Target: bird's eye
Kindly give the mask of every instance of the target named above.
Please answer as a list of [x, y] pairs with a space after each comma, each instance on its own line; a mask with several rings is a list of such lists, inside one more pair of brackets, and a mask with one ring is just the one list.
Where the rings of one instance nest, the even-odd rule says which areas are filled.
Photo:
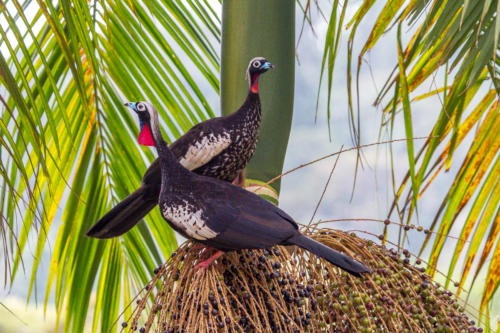
[[255, 68], [259, 68], [261, 66], [261, 62], [257, 60], [258, 61], [253, 62], [252, 66]]
[[146, 109], [145, 105], [141, 103], [139, 105], [138, 103], [137, 110], [140, 111], [145, 111]]

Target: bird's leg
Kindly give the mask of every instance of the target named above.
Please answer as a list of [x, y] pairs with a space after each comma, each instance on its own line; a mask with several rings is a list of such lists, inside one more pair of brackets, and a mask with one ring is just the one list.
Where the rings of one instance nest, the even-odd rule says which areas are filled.
[[202, 273], [209, 267], [212, 262], [221, 256], [222, 256], [223, 252], [220, 250], [219, 250], [209, 258], [196, 265], [194, 268], [195, 271], [199, 271], [198, 270]]
[[236, 177], [233, 181], [232, 184], [242, 187], [246, 186], [245, 185], [246, 177], [246, 169], [243, 169]]

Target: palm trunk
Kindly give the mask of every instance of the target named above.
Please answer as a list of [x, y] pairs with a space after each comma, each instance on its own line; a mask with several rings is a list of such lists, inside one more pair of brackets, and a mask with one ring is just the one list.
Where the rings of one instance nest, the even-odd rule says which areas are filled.
[[[274, 64], [276, 68], [264, 76], [260, 83], [260, 94], [263, 112], [262, 125], [259, 137], [259, 143], [253, 158], [247, 168], [247, 177], [254, 180], [265, 181], [281, 174], [292, 121], [294, 90], [294, 65], [295, 49], [294, 45], [295, 31], [295, 0], [225, 0], [223, 4], [222, 39], [221, 100], [222, 114], [226, 115], [235, 111], [244, 99], [247, 92], [247, 83], [243, 80], [246, 68], [250, 59], [257, 56], [265, 57]], [[276, 182], [271, 185], [279, 192], [280, 182]]]

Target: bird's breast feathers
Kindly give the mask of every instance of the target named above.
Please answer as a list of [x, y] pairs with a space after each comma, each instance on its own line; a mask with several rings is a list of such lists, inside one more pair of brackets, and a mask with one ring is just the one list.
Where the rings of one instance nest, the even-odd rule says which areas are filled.
[[168, 221], [172, 223], [177, 227], [185, 232], [187, 236], [199, 240], [204, 240], [216, 237], [219, 234], [207, 226], [206, 219], [204, 219], [202, 210], [194, 206], [185, 200], [183, 200], [177, 203], [170, 203], [166, 202], [162, 203], [162, 207], [161, 211], [164, 218]]
[[197, 141], [190, 145], [186, 152], [179, 160], [182, 165], [189, 170], [194, 170], [208, 163], [211, 159], [219, 154], [231, 144], [231, 138], [229, 132], [216, 133], [218, 134], [210, 133], [205, 133], [201, 132]]

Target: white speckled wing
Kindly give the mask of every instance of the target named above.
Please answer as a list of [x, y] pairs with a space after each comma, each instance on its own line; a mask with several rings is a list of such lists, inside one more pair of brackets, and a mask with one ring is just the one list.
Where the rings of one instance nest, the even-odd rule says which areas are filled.
[[178, 160], [182, 165], [189, 170], [194, 170], [206, 164], [214, 157], [220, 153], [231, 144], [231, 139], [229, 133], [225, 132], [220, 134], [215, 134], [211, 133], [206, 135], [202, 132], [198, 141], [189, 147], [185, 154]]
[[202, 210], [196, 208], [184, 200], [183, 204], [170, 205], [164, 204], [162, 211], [163, 217], [185, 232], [188, 236], [198, 240], [204, 240], [216, 237], [218, 233], [209, 228], [202, 216]]

